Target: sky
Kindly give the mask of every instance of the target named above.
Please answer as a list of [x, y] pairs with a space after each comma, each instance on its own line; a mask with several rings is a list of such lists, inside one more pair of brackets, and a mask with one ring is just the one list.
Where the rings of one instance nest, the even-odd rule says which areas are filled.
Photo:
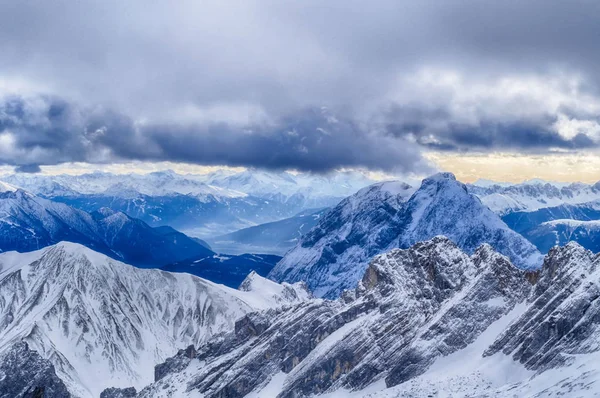
[[438, 170], [452, 171], [465, 181], [484, 178], [515, 182], [537, 177], [559, 181], [600, 181], [598, 150], [600, 140], [600, 26], [597, 22], [600, 3], [593, 1], [371, 1], [338, 0], [208, 1], [27, 1], [18, 2], [0, 1], [0, 166], [19, 172], [77, 172], [84, 169], [120, 170], [170, 168], [196, 170], [216, 167], [282, 169], [323, 173], [340, 169], [359, 169], [393, 175], [425, 175]]

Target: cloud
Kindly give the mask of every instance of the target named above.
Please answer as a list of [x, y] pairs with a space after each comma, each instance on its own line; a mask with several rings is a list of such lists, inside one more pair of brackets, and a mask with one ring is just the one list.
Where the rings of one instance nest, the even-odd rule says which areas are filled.
[[[322, 171], [342, 167], [363, 167], [388, 170], [417, 171], [427, 167], [422, 151], [543, 153], [595, 150], [600, 140], [600, 52], [597, 45], [599, 3], [590, 1], [560, 2], [533, 1], [492, 3], [381, 0], [367, 4], [354, 0], [288, 2], [271, 0], [180, 2], [107, 1], [92, 3], [60, 1], [0, 3], [0, 117], [0, 163], [35, 169], [35, 165], [81, 162], [104, 163], [123, 160], [166, 161]], [[325, 105], [339, 124], [318, 113]]]
[[483, 79], [442, 69], [438, 70], [427, 69], [411, 76], [403, 76], [391, 90], [389, 96], [389, 105], [383, 119], [389, 132], [397, 136], [410, 137], [421, 146], [441, 151], [484, 151], [547, 152], [558, 150], [572, 150], [595, 149], [600, 143], [600, 98], [586, 91], [584, 82], [577, 76], [561, 73], [534, 75], [505, 75], [500, 77]]
[[295, 169], [304, 171], [323, 172], [338, 168], [354, 167], [410, 173], [427, 171], [430, 166], [422, 157], [417, 146], [404, 138], [387, 135], [351, 119], [335, 116], [325, 109], [309, 109], [289, 115], [273, 122], [250, 124], [243, 126], [223, 122], [213, 123], [170, 123], [136, 122], [126, 115], [102, 108], [83, 108], [54, 97], [21, 98], [12, 96], [0, 105], [0, 163], [18, 166], [16, 170], [22, 172], [38, 172], [40, 165], [51, 165], [69, 162], [103, 163], [134, 160], [149, 161], [171, 161], [207, 165], [242, 166], [275, 169]]

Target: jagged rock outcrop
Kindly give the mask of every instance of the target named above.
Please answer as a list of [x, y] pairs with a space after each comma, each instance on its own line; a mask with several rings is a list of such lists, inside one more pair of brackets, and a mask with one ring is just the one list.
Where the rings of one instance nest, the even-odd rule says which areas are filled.
[[265, 387], [281, 374], [285, 374], [277, 396], [281, 398], [303, 397], [342, 389], [359, 390], [375, 382], [385, 380], [386, 385], [393, 386], [424, 373], [437, 358], [457, 351], [469, 345], [491, 324], [512, 310], [517, 303], [524, 301], [532, 288], [523, 271], [516, 268], [503, 256], [493, 251], [489, 245], [482, 246], [470, 257], [447, 238], [437, 237], [404, 250], [396, 249], [373, 259], [357, 288], [336, 301], [322, 300], [304, 301], [288, 309], [250, 314], [236, 322], [235, 330], [219, 341], [198, 347], [195, 361], [185, 360], [182, 353], [169, 361], [186, 365], [172, 367], [173, 371], [140, 392], [139, 397], [152, 397], [160, 393], [199, 393], [206, 397], [240, 397]]
[[100, 394], [100, 398], [134, 398], [138, 392], [136, 390], [133, 386], [128, 388], [107, 388]]
[[60, 398], [71, 398], [71, 396], [62, 380], [57, 375], [54, 367], [51, 362], [43, 358], [36, 352], [31, 350], [26, 342], [17, 342], [0, 356], [0, 398], [41, 398], [45, 397]]
[[501, 337], [489, 348], [485, 355], [491, 355], [499, 351], [512, 356], [514, 360], [521, 362], [528, 368], [539, 371], [569, 363], [578, 354], [584, 354], [598, 350], [600, 340], [600, 276], [598, 272], [599, 258], [574, 242], [565, 246], [552, 249], [546, 258], [536, 286], [528, 300], [530, 304], [527, 311], [503, 333]]

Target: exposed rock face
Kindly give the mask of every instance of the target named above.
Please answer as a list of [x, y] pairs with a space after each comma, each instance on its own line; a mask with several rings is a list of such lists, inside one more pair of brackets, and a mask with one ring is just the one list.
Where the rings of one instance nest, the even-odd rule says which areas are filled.
[[291, 308], [250, 314], [236, 322], [235, 332], [226, 335], [223, 340], [198, 347], [196, 361], [190, 360], [182, 353], [169, 361], [186, 366], [172, 366], [173, 373], [161, 372], [160, 380], [141, 391], [139, 396], [147, 397], [184, 391], [203, 394], [207, 397], [240, 397], [265, 386], [280, 372], [286, 373], [278, 398], [302, 397], [342, 389], [357, 390], [383, 378], [389, 387], [423, 374], [438, 357], [452, 353], [469, 345], [492, 323], [507, 313], [526, 298], [532, 287], [525, 277], [525, 272], [514, 267], [507, 258], [493, 251], [489, 245], [484, 245], [470, 257], [447, 238], [437, 237], [429, 241], [420, 243], [407, 250], [397, 249], [376, 257], [370, 264], [357, 288], [336, 301], [318, 300], [305, 301]]
[[71, 396], [62, 380], [56, 374], [55, 369], [51, 362], [42, 358], [37, 352], [31, 350], [26, 342], [18, 342], [2, 355], [0, 357], [0, 397], [5, 398], [32, 398], [36, 397], [70, 398]]
[[500, 350], [531, 369], [539, 371], [569, 363], [575, 355], [597, 351], [600, 340], [600, 276], [598, 269], [599, 258], [575, 243], [570, 243], [564, 247], [552, 249], [546, 258], [537, 285], [528, 299], [530, 305], [527, 311], [514, 323], [503, 334], [489, 349], [486, 354], [491, 355]]
[[488, 243], [497, 251], [509, 257], [514, 264], [521, 268], [535, 268], [542, 264], [542, 256], [533, 245], [520, 235], [514, 232], [476, 197], [468, 193], [465, 185], [457, 181], [451, 173], [441, 173], [424, 179], [418, 191], [400, 183], [380, 183], [366, 188], [348, 198], [322, 217], [317, 225], [303, 237], [296, 247], [286, 254], [269, 275], [273, 280], [290, 282], [305, 281], [316, 297], [337, 298], [344, 289], [353, 289], [362, 277], [372, 257], [396, 248], [407, 248], [416, 243], [441, 235], [446, 236], [470, 255], [482, 244]]
[[110, 388], [106, 389], [100, 394], [100, 398], [134, 398], [138, 392], [136, 390], [133, 386], [128, 388]]

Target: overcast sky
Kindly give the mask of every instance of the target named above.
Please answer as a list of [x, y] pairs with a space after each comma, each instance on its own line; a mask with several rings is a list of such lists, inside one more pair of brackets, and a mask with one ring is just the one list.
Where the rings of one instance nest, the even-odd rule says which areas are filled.
[[[342, 168], [364, 168], [392, 173], [427, 173], [437, 168], [462, 170], [472, 164], [471, 174], [491, 177], [498, 161], [531, 165], [512, 172], [528, 178], [554, 167], [558, 179], [579, 179], [578, 159], [595, 158], [600, 140], [600, 1], [309, 1], [59, 1], [0, 1], [0, 164], [26, 172], [37, 172], [40, 166], [79, 162], [101, 165], [137, 161], [303, 170], [321, 172]], [[583, 179], [600, 179], [594, 174]]]

